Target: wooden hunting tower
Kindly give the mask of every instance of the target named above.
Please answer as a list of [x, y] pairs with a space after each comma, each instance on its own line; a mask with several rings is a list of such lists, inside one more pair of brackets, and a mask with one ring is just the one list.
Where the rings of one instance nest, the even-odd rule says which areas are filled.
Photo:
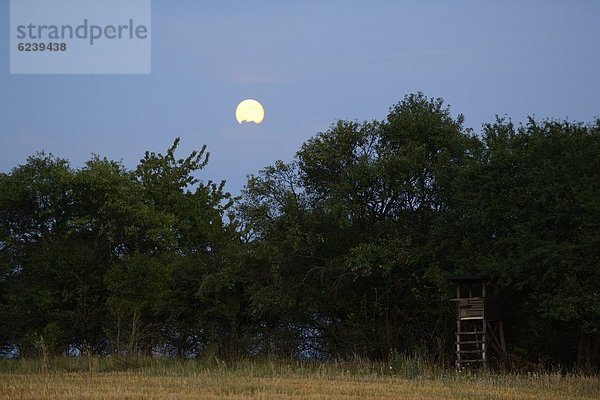
[[456, 368], [461, 369], [468, 367], [479, 366], [486, 367], [490, 350], [494, 350], [499, 356], [504, 357], [506, 352], [505, 347], [500, 298], [498, 296], [498, 290], [495, 280], [480, 276], [465, 276], [454, 276], [449, 279], [456, 285], [456, 298], [450, 300], [456, 303]]

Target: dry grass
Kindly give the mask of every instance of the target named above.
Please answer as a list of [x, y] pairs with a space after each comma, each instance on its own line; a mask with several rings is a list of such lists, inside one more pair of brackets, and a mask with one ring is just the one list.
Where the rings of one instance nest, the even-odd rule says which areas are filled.
[[498, 375], [484, 373], [476, 374], [462, 374], [449, 371], [430, 371], [408, 378], [405, 370], [395, 371], [384, 364], [327, 363], [241, 362], [230, 364], [219, 362], [184, 362], [152, 360], [133, 364], [112, 360], [108, 362], [96, 359], [82, 359], [75, 361], [60, 361], [48, 366], [33, 361], [5, 362], [0, 363], [0, 399], [217, 399], [447, 399], [600, 399], [600, 381], [597, 377], [563, 376], [558, 374]]

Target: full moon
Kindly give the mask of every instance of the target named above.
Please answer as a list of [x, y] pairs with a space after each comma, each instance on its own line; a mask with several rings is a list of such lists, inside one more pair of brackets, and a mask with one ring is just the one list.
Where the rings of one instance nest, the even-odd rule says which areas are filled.
[[236, 118], [239, 124], [243, 122], [253, 122], [259, 124], [263, 121], [264, 117], [264, 109], [261, 104], [257, 101], [253, 99], [246, 99], [241, 102], [237, 107], [235, 113]]

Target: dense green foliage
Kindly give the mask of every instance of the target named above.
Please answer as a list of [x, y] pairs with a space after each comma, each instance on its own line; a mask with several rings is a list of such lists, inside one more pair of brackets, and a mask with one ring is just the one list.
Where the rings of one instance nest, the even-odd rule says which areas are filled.
[[424, 354], [443, 363], [451, 360], [453, 312], [448, 300], [453, 295], [447, 277], [458, 272], [495, 275], [505, 299], [505, 328], [510, 353], [524, 360], [592, 369], [600, 367], [600, 120], [588, 124], [533, 120], [517, 127], [504, 118], [485, 125], [480, 136], [463, 127], [463, 116], [453, 117], [441, 99], [429, 99], [420, 94], [409, 95], [391, 109], [385, 121], [358, 122], [340, 121], [305, 143], [290, 164], [279, 161], [250, 177], [240, 199], [233, 199], [222, 183], [204, 182], [195, 177], [209, 160], [205, 148], [182, 159], [175, 158], [178, 139], [165, 155], [147, 152], [134, 171], [116, 162], [94, 156], [83, 168], [73, 169], [67, 161], [40, 153], [0, 178], [0, 343], [18, 348], [20, 354], [85, 352], [131, 354], [165, 352], [172, 355], [365, 357], [382, 359], [399, 354]]

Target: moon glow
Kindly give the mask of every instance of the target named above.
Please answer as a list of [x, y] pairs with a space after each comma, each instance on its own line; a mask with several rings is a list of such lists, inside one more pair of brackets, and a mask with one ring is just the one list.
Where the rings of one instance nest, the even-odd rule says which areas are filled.
[[264, 109], [261, 104], [257, 101], [253, 99], [246, 99], [241, 102], [237, 107], [235, 113], [236, 119], [239, 124], [242, 124], [243, 122], [261, 124], [264, 118]]

